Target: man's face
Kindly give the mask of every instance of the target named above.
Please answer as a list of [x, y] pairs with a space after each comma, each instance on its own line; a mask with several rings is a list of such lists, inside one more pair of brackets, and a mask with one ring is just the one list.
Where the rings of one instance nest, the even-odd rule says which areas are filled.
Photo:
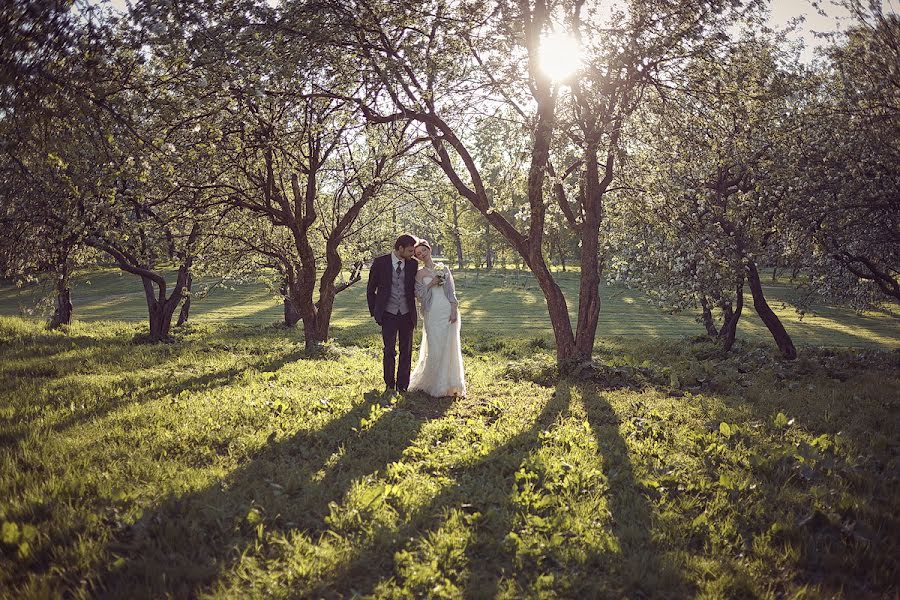
[[405, 260], [412, 258], [415, 248], [414, 244], [409, 246], [403, 247], [397, 250], [397, 256]]

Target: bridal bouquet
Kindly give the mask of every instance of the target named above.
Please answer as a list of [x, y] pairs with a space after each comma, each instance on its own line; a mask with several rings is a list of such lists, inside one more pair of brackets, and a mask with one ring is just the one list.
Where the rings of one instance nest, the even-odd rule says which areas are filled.
[[438, 285], [443, 285], [446, 280], [447, 274], [447, 270], [445, 265], [441, 263], [436, 263], [433, 269], [435, 278], [437, 279]]

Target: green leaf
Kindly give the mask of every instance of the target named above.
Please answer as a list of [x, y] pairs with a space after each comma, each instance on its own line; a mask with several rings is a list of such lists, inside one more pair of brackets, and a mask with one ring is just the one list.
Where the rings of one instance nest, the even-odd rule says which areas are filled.
[[719, 430], [721, 434], [727, 438], [730, 438], [736, 431], [737, 428], [724, 421], [720, 423]]
[[789, 421], [787, 416], [783, 412], [779, 412], [774, 419], [774, 423], [776, 427], [783, 427], [787, 426]]

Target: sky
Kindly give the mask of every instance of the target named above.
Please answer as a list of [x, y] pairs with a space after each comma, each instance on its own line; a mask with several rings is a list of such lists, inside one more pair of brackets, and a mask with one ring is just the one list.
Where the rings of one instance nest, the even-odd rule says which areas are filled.
[[[781, 29], [794, 19], [802, 16], [804, 20], [790, 36], [792, 40], [802, 40], [805, 48], [801, 55], [802, 60], [808, 62], [812, 60], [815, 48], [822, 45], [825, 41], [815, 37], [814, 32], [825, 33], [842, 30], [846, 25], [849, 14], [844, 8], [833, 5], [830, 0], [820, 0], [818, 3], [827, 14], [827, 16], [820, 15], [812, 6], [813, 0], [771, 0], [770, 4], [771, 10], [769, 20], [769, 25], [774, 28]], [[883, 0], [882, 4], [886, 11], [896, 11], [898, 2], [894, 0]], [[119, 10], [124, 10], [126, 5], [125, 0], [110, 0], [111, 6]], [[278, 0], [268, 0], [273, 3]]]
[[797, 25], [797, 30], [788, 36], [794, 41], [799, 40], [803, 42], [804, 49], [800, 57], [806, 62], [810, 62], [814, 58], [814, 49], [825, 43], [825, 40], [816, 37], [813, 33], [828, 33], [843, 30], [850, 16], [848, 11], [842, 7], [832, 5], [828, 0], [820, 2], [821, 7], [828, 15], [824, 16], [814, 9], [810, 0], [770, 0], [769, 27], [780, 29], [786, 27], [792, 20], [802, 17], [803, 21]]

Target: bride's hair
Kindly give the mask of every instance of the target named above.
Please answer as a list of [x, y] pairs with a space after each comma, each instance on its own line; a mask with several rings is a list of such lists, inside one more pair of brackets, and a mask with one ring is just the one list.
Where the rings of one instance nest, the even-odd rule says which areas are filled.
[[424, 239], [420, 239], [416, 245], [416, 247], [425, 247], [429, 249], [430, 252], [433, 249], [428, 241]]

